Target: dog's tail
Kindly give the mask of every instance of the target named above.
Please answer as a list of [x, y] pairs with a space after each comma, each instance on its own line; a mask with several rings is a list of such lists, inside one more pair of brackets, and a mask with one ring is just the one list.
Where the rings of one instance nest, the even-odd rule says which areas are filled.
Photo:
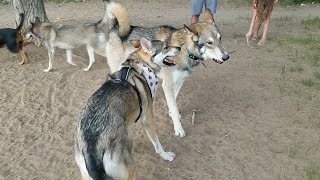
[[90, 176], [93, 180], [103, 180], [107, 179], [109, 180], [113, 180], [113, 178], [107, 175], [104, 168], [103, 161], [103, 155], [98, 155], [96, 147], [96, 143], [90, 142], [88, 142], [87, 152], [85, 154], [84, 152], [84, 157], [87, 170]]
[[127, 35], [130, 31], [129, 19], [127, 10], [120, 4], [109, 0], [104, 0], [105, 8], [105, 12], [104, 16], [98, 23], [98, 24], [103, 23], [109, 23], [109, 29], [112, 29], [114, 25], [116, 25], [117, 22], [119, 26], [119, 36], [122, 37]]
[[20, 18], [20, 22], [17, 28], [15, 29], [18, 31], [20, 31], [21, 27], [22, 28], [25, 16], [23, 13], [21, 13], [19, 14]]

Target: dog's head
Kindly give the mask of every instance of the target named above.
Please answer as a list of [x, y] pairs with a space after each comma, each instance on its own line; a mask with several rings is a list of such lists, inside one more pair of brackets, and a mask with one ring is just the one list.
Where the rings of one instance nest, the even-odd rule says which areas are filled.
[[199, 52], [202, 59], [207, 60], [213, 60], [218, 63], [220, 64], [229, 59], [229, 55], [228, 53], [222, 45], [222, 39], [221, 34], [217, 26], [209, 9], [205, 9], [205, 18], [204, 22], [197, 23], [185, 28], [186, 28], [187, 33], [192, 34], [195, 38], [192, 40], [197, 41], [198, 49]]
[[150, 41], [145, 38], [141, 38], [140, 40], [131, 40], [130, 42], [136, 49], [137, 47], [137, 51], [132, 54], [133, 58], [142, 61], [152, 68], [155, 72], [161, 71], [160, 70], [160, 68], [166, 66], [172, 66], [176, 65], [176, 62], [170, 59], [172, 58], [169, 57], [173, 57], [179, 54], [181, 49], [180, 47], [168, 46], [163, 42], [161, 41]]
[[37, 16], [35, 19], [35, 22], [30, 22], [30, 26], [31, 25], [29, 30], [26, 35], [27, 40], [28, 39], [36, 37], [40, 37], [41, 36], [40, 31], [41, 26], [42, 24], [39, 18]]

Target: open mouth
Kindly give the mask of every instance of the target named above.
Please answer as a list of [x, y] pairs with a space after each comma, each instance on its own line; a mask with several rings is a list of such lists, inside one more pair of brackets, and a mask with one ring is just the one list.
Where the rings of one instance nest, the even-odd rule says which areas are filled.
[[222, 64], [224, 62], [222, 61], [218, 61], [220, 60], [213, 59], [213, 61], [219, 64]]
[[176, 62], [166, 57], [163, 61], [163, 65], [164, 64], [168, 66], [175, 66], [176, 64]]

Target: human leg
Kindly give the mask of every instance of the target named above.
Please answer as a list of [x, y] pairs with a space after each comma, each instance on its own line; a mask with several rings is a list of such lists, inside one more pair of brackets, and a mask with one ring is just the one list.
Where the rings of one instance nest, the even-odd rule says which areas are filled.
[[197, 23], [199, 22], [199, 18], [202, 11], [202, 10], [205, 0], [192, 0], [192, 15], [191, 22], [192, 24]]

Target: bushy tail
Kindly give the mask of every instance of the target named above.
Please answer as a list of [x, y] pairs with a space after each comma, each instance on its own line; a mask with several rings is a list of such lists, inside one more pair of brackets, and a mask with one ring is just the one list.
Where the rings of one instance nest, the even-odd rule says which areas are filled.
[[104, 0], [105, 8], [105, 12], [104, 16], [101, 21], [97, 22], [100, 23], [109, 23], [109, 29], [112, 29], [115, 24], [116, 26], [116, 22], [119, 26], [119, 36], [121, 37], [125, 36], [130, 32], [130, 28], [128, 15], [127, 11], [121, 4], [108, 0]]
[[17, 32], [18, 30], [19, 32], [22, 27], [24, 22], [25, 15], [22, 13], [19, 14], [20, 18], [20, 22], [17, 28], [16, 27]]

